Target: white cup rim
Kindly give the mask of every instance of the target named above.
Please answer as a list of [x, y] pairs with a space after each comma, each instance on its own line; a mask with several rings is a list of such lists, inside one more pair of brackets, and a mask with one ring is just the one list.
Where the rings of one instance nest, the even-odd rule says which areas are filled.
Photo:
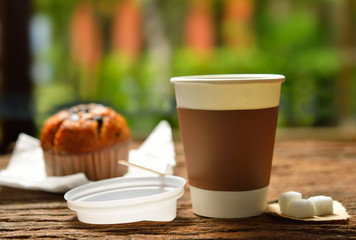
[[175, 84], [184, 83], [200, 83], [221, 84], [232, 83], [237, 84], [260, 83], [281, 83], [285, 81], [285, 76], [278, 74], [218, 74], [214, 75], [199, 75], [185, 76], [171, 77], [170, 82]]

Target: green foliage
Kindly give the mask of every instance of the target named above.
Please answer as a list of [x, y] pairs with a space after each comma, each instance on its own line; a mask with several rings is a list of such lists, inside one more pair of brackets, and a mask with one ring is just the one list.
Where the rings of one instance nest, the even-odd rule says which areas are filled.
[[41, 129], [42, 124], [49, 115], [54, 114], [54, 112], [60, 110], [55, 107], [67, 104], [69, 102], [73, 102], [76, 100], [74, 96], [75, 96], [74, 89], [66, 84], [62, 83], [50, 83], [48, 84], [44, 84], [36, 86], [34, 93], [34, 97], [36, 100], [36, 110], [37, 112], [35, 121], [39, 128], [37, 129]]
[[[212, 1], [216, 27], [217, 46], [208, 53], [203, 54], [184, 46], [184, 18], [187, 11], [187, 1], [175, 0], [170, 1], [153, 0], [160, 11], [166, 35], [171, 47], [169, 60], [151, 57], [148, 44], [137, 60], [113, 52], [108, 45], [110, 33], [110, 18], [114, 12], [109, 9], [120, 1], [112, 0], [87, 0], [95, 5], [99, 21], [104, 21], [106, 32], [103, 36], [104, 52], [98, 68], [89, 73], [94, 75], [96, 91], [92, 99], [109, 104], [126, 115], [134, 129], [151, 129], [162, 118], [169, 119], [173, 126], [177, 126], [173, 89], [169, 81], [170, 76], [210, 74], [267, 73], [284, 74], [287, 80], [282, 86], [279, 120], [279, 126], [318, 126], [335, 124], [337, 117], [335, 111], [335, 96], [336, 80], [341, 68], [338, 49], [332, 44], [333, 32], [329, 26], [325, 27], [325, 15], [321, 16], [320, 7], [324, 7], [331, 1], [255, 1], [255, 11], [253, 19], [250, 23], [253, 41], [253, 45], [234, 48], [223, 44], [221, 34], [221, 23], [223, 16], [223, 2], [216, 0]], [[69, 25], [71, 13], [77, 1], [67, 0], [55, 1], [35, 0], [36, 11], [47, 14], [53, 22], [53, 42], [51, 46], [51, 55], [46, 57], [54, 66], [54, 79], [51, 79], [51, 86], [38, 86], [40, 94], [36, 95], [41, 102], [38, 107], [41, 111], [47, 111], [59, 102], [84, 100], [79, 92], [81, 82], [89, 77], [71, 61], [69, 47]], [[351, 111], [355, 114], [356, 110], [355, 97], [352, 98]], [[66, 91], [67, 95], [64, 99], [57, 99], [55, 92], [62, 94]], [[351, 91], [356, 96], [355, 76]], [[49, 94], [42, 94], [47, 87], [51, 89]]]
[[135, 76], [134, 66], [126, 58], [113, 54], [112, 54], [105, 57], [102, 62], [99, 72], [98, 98], [103, 101], [109, 103], [121, 111], [126, 112], [135, 112], [139, 110], [138, 102], [139, 90], [137, 79]]

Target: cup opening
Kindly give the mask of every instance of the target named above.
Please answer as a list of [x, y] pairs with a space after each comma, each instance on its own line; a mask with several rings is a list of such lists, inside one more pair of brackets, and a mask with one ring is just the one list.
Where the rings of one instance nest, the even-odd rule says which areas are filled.
[[285, 81], [285, 77], [283, 75], [275, 74], [219, 74], [215, 75], [201, 75], [185, 76], [173, 77], [169, 80], [174, 84], [185, 83], [281, 83]]

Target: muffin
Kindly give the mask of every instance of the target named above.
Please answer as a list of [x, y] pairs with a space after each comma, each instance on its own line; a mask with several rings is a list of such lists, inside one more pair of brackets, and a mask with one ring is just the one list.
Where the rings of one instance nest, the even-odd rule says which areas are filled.
[[110, 108], [99, 104], [81, 104], [59, 112], [47, 119], [42, 128], [40, 136], [41, 146], [43, 150], [47, 176], [63, 176], [81, 172], [85, 173], [88, 179], [93, 180], [99, 180], [114, 177], [123, 176], [127, 171], [127, 167], [122, 165], [118, 164], [118, 160], [127, 160], [130, 140], [130, 131], [125, 118]]

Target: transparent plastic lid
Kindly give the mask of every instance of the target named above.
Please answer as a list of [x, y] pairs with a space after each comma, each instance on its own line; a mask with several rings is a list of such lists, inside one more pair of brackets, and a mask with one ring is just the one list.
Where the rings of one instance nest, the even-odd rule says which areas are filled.
[[176, 209], [177, 199], [181, 197], [184, 193], [184, 186], [187, 181], [183, 178], [175, 176], [149, 176], [145, 177], [121, 177], [103, 180], [83, 185], [68, 191], [64, 196], [70, 209], [77, 212], [77, 216], [80, 221], [93, 224], [113, 224], [134, 222], [141, 221], [172, 221], [176, 216]]

